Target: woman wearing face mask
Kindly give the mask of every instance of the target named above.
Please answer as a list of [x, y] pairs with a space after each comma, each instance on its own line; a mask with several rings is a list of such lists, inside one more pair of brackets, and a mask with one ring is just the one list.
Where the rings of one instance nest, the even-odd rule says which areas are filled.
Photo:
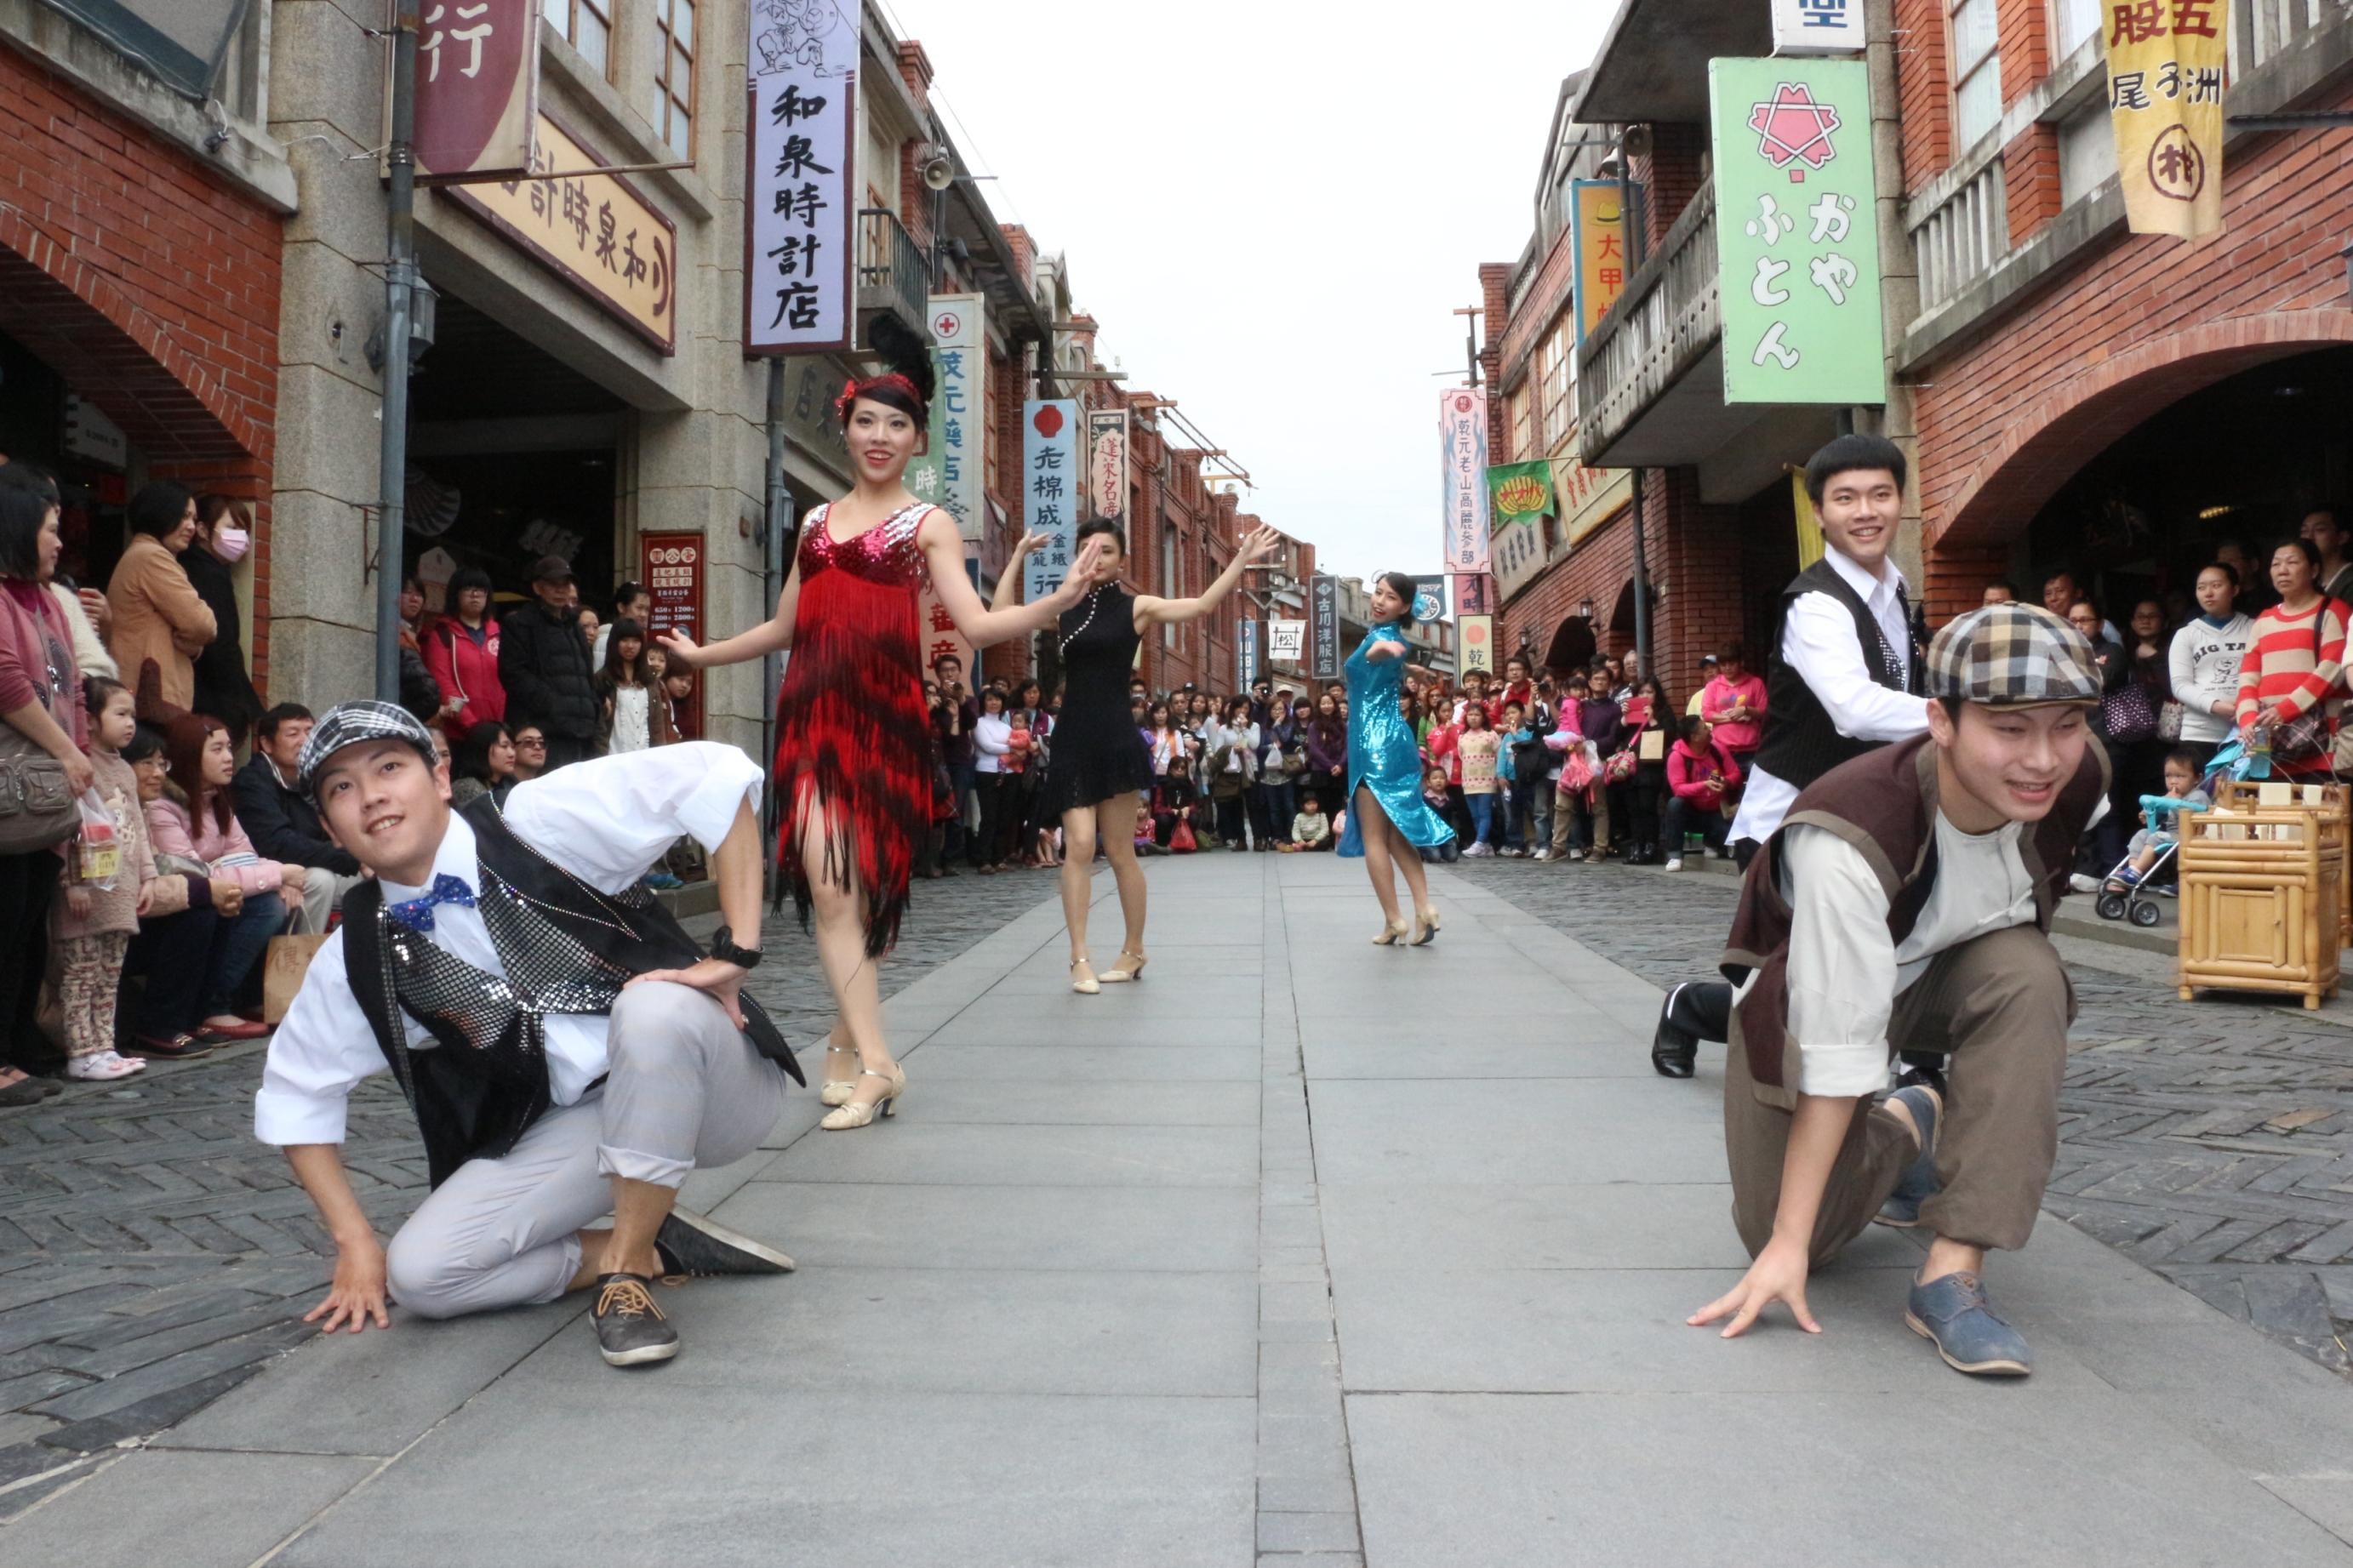
[[243, 506], [224, 494], [206, 494], [196, 500], [197, 526], [192, 544], [178, 559], [195, 592], [214, 615], [218, 632], [194, 660], [194, 710], [217, 718], [228, 728], [233, 744], [240, 745], [263, 707], [253, 686], [241, 640], [240, 618], [231, 569], [247, 556], [251, 543], [250, 529]]
[[[835, 404], [858, 474], [852, 492], [807, 514], [773, 618], [705, 649], [677, 632], [662, 637], [673, 668], [710, 668], [791, 649], [780, 699], [775, 782], [784, 799], [779, 841], [783, 874], [806, 922], [814, 915], [816, 944], [841, 1019], [828, 1040], [824, 1100], [836, 1108], [820, 1124], [829, 1131], [862, 1128], [889, 1112], [906, 1084], [884, 1038], [876, 967], [898, 937], [917, 844], [926, 832], [934, 795], [916, 596], [926, 581], [962, 637], [976, 647], [1046, 627], [1080, 598], [1095, 568], [1095, 551], [1084, 551], [1060, 594], [1017, 610], [987, 609], [965, 574], [963, 540], [951, 515], [917, 499], [903, 482], [906, 467], [923, 442], [934, 375], [928, 347], [886, 314], [874, 324], [871, 347], [888, 368], [846, 385]], [[725, 994], [740, 986], [744, 966], [713, 958], [681, 977]], [[723, 928], [721, 945], [757, 963], [739, 937]]]
[[[1365, 858], [1386, 923], [1375, 944], [1394, 945], [1409, 937], [1413, 946], [1430, 942], [1440, 929], [1439, 912], [1430, 904], [1419, 849], [1452, 843], [1454, 832], [1426, 803], [1420, 790], [1422, 766], [1413, 737], [1399, 711], [1398, 690], [1404, 675], [1430, 679], [1430, 672], [1408, 663], [1404, 628], [1411, 623], [1415, 579], [1394, 571], [1377, 578], [1371, 598], [1372, 629], [1346, 664], [1350, 715], [1347, 813], [1338, 855]], [[1415, 921], [1409, 928], [1398, 909], [1393, 877], [1402, 872], [1415, 905]]]

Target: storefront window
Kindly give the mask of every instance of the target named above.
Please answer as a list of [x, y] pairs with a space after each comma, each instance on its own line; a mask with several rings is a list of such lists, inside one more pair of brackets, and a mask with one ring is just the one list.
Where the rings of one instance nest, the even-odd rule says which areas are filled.
[[681, 158], [691, 156], [694, 100], [694, 47], [695, 0], [654, 0], [660, 56], [652, 84], [651, 124], [663, 142]]
[[611, 0], [543, 0], [544, 16], [555, 30], [574, 45], [584, 58], [602, 75], [610, 75]]
[[1956, 144], [1962, 151], [1972, 147], [1998, 125], [2001, 113], [1996, 0], [1954, 0], [1949, 12]]

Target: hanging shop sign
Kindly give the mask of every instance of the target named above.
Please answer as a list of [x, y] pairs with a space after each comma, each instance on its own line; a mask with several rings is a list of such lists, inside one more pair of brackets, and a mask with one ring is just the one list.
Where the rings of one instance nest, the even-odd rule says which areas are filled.
[[1028, 400], [1024, 405], [1022, 476], [1026, 507], [1022, 524], [1029, 533], [1046, 535], [1049, 544], [1027, 556], [1025, 588], [1028, 602], [1035, 603], [1059, 590], [1072, 561], [1082, 478], [1079, 449], [1082, 429], [1079, 407], [1074, 399]]
[[1633, 471], [1630, 469], [1599, 469], [1588, 468], [1573, 458], [1556, 459], [1552, 465], [1554, 489], [1565, 542], [1573, 549], [1631, 500]]
[[1485, 471], [1494, 528], [1499, 531], [1505, 525], [1534, 518], [1553, 510], [1551, 466], [1546, 461], [1491, 466]]
[[745, 353], [752, 355], [845, 351], [855, 347], [856, 313], [852, 266], [857, 201], [853, 197], [854, 53], [838, 60], [822, 50], [770, 53], [758, 47], [764, 34], [774, 30], [768, 4], [753, 5], [749, 14], [756, 57], [765, 62], [750, 75], [750, 134], [746, 139]]
[[1862, 0], [1770, 0], [1774, 53], [1778, 56], [1862, 53], [1866, 44]]
[[1273, 620], [1269, 623], [1269, 657], [1271, 663], [1296, 667], [1303, 662], [1307, 638], [1308, 622], [1302, 620]]
[[515, 177], [531, 171], [537, 99], [539, 6], [534, 0], [425, 0], [417, 46], [414, 108], [414, 153], [417, 184]]
[[1493, 673], [1496, 667], [1493, 656], [1493, 618], [1490, 614], [1461, 616], [1458, 622], [1458, 673], [1466, 674], [1475, 670]]
[[1540, 574], [1548, 563], [1544, 518], [1540, 516], [1496, 525], [1493, 535], [1493, 575], [1504, 598], [1507, 600]]
[[1876, 405], [1887, 399], [1867, 69], [1861, 60], [1717, 58], [1709, 64], [1725, 394], [1726, 404]]
[[[640, 533], [638, 581], [645, 585], [652, 605], [644, 628], [649, 641], [671, 630], [700, 642], [708, 639], [704, 619], [705, 537], [698, 532], [663, 531]], [[698, 680], [679, 707], [684, 733], [700, 737], [703, 732], [703, 683]]]
[[1309, 581], [1309, 605], [1313, 655], [1310, 671], [1314, 679], [1327, 680], [1339, 679], [1341, 668], [1338, 580], [1331, 575], [1316, 574]]
[[1412, 578], [1417, 587], [1412, 607], [1413, 621], [1417, 626], [1427, 625], [1440, 620], [1445, 616], [1447, 604], [1446, 579], [1444, 575], [1417, 575]]
[[969, 681], [978, 677], [974, 650], [961, 634], [932, 584], [928, 571], [923, 576], [919, 587], [917, 609], [919, 631], [923, 643], [923, 666], [928, 672], [941, 657], [955, 657]]
[[1488, 507], [1484, 471], [1488, 465], [1485, 395], [1477, 389], [1458, 387], [1441, 393], [1440, 412], [1444, 563], [1448, 571], [1483, 572], [1489, 567]]
[[1623, 198], [1627, 193], [1616, 181], [1573, 181], [1572, 185], [1572, 248], [1575, 264], [1574, 300], [1577, 340], [1580, 345], [1623, 291], [1628, 279], [1629, 255]]
[[905, 481], [913, 494], [949, 511], [970, 552], [983, 538], [987, 518], [982, 501], [986, 354], [981, 346], [982, 296], [976, 294], [937, 295], [931, 299], [929, 324], [934, 344], [932, 354], [935, 385], [930, 410], [926, 452], [910, 463]]
[[2221, 210], [2228, 6], [2222, 0], [2175, 0], [2169, 5], [2119, 4], [2111, 6], [2106, 48], [2111, 119], [2129, 232], [2198, 240], [2221, 230]]
[[1238, 689], [1246, 692], [1254, 685], [1259, 677], [1260, 660], [1259, 622], [1254, 619], [1242, 619], [1238, 622], [1236, 648]]
[[1487, 574], [1455, 575], [1451, 579], [1453, 588], [1453, 607], [1457, 616], [1491, 614], [1494, 610], [1496, 601], [1494, 579]]
[[1128, 502], [1128, 413], [1123, 409], [1089, 411], [1085, 416], [1088, 445], [1087, 479], [1087, 507], [1095, 518], [1118, 519], [1124, 517]]
[[562, 174], [566, 177], [449, 186], [444, 194], [552, 269], [558, 277], [665, 355], [674, 353], [679, 283], [675, 225], [625, 175], [575, 173], [603, 166], [607, 162], [548, 113], [538, 113], [529, 166], [533, 174]]

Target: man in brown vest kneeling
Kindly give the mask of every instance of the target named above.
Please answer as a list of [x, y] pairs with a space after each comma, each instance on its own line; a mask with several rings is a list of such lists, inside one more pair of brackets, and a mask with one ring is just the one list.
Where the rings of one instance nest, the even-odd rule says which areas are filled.
[[[1928, 1226], [1935, 1237], [1908, 1295], [1905, 1321], [1960, 1372], [2024, 1375], [2031, 1365], [2024, 1339], [1996, 1314], [1980, 1279], [1985, 1250], [2025, 1244], [2053, 1162], [2073, 993], [2047, 932], [2079, 839], [2105, 800], [2109, 764], [2090, 727], [2101, 684], [2088, 643], [2066, 623], [2039, 607], [2007, 603], [1968, 612], [1939, 632], [1926, 654], [1930, 734], [1842, 763], [1807, 788], [1748, 869], [1723, 968], [1738, 987], [1725, 1086], [1725, 1127], [1736, 1229], [1756, 1261], [1736, 1287], [1688, 1320], [1739, 1336], [1776, 1300], [1809, 1332], [1820, 1331], [1806, 1303], [1807, 1276], [1873, 1222]], [[1911, 1086], [1879, 1100], [1898, 1050], [1947, 1053], [1947, 1090]]]

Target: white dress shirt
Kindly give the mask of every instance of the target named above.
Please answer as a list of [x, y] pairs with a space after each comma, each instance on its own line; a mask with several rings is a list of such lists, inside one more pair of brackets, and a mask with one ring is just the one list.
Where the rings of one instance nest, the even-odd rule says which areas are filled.
[[[734, 747], [702, 741], [575, 763], [514, 787], [503, 812], [507, 826], [525, 845], [602, 892], [618, 893], [641, 879], [680, 837], [690, 836], [713, 852], [733, 826], [739, 804], [758, 807], [763, 780], [760, 768]], [[353, 1085], [389, 1068], [347, 978], [341, 929], [320, 946], [284, 1021], [270, 1041], [254, 1121], [258, 1139], [271, 1145], [340, 1143], [344, 1138], [347, 1097]], [[543, 1020], [551, 1099], [555, 1105], [574, 1104], [608, 1068], [608, 1019], [603, 1016], [550, 1014]], [[479, 910], [445, 903], [436, 906], [429, 942], [493, 976], [506, 974]], [[477, 835], [454, 811], [428, 877], [455, 876], [479, 895]], [[386, 906], [422, 897], [428, 889], [383, 881]], [[403, 1013], [409, 1047], [436, 1048], [438, 1042], [423, 1026]]]
[[[1871, 679], [1850, 610], [1831, 594], [1816, 591], [1798, 595], [1789, 605], [1781, 638], [1780, 658], [1796, 671], [1842, 736], [1882, 743], [1907, 739], [1926, 731], [1926, 699], [1879, 685]], [[1825, 545], [1824, 559], [1865, 604], [1896, 658], [1899, 675], [1907, 686], [1913, 649], [1900, 599], [1905, 579], [1891, 562], [1883, 561], [1883, 574], [1877, 578], [1833, 546]], [[1778, 828], [1800, 788], [1754, 765], [1728, 837], [1765, 842]]]
[[1901, 945], [1892, 941], [1887, 924], [1890, 903], [1880, 879], [1856, 847], [1827, 828], [1802, 823], [1785, 833], [1778, 852], [1777, 882], [1793, 915], [1786, 972], [1788, 1031], [1800, 1051], [1799, 1091], [1810, 1095], [1850, 1097], [1874, 1094], [1886, 1086], [1889, 1058], [1887, 1028], [1896, 997], [1919, 979], [1936, 956], [1985, 933], [2035, 921], [2034, 887], [2018, 847], [2024, 825], [2013, 822], [1989, 835], [1965, 835], [1939, 811], [1935, 823], [1937, 861], [1933, 887], [1915, 925]]

